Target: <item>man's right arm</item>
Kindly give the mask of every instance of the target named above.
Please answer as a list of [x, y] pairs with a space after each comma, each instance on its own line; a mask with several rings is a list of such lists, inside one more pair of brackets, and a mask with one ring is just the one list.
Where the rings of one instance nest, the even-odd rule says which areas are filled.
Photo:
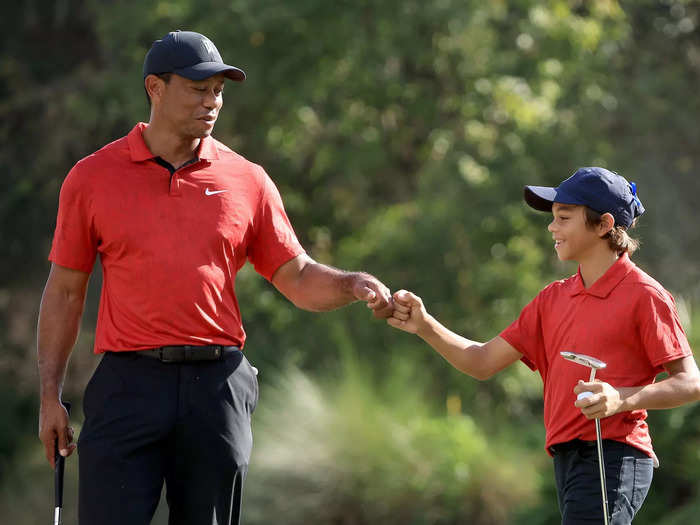
[[411, 292], [401, 290], [394, 293], [394, 313], [387, 321], [393, 327], [418, 335], [458, 370], [479, 380], [487, 379], [522, 358], [522, 354], [513, 347], [504, 339], [498, 336], [485, 343], [476, 342], [465, 338], [453, 332], [439, 322], [427, 312], [420, 298]]
[[70, 455], [75, 447], [71, 442], [73, 437], [68, 425], [68, 416], [60, 401], [60, 397], [68, 359], [77, 338], [85, 300], [89, 274], [84, 272], [52, 264], [50, 272], [41, 302], [38, 324], [37, 349], [40, 381], [40, 395], [39, 436], [45, 448], [46, 457], [53, 468], [54, 464], [54, 440], [58, 439], [61, 455]]

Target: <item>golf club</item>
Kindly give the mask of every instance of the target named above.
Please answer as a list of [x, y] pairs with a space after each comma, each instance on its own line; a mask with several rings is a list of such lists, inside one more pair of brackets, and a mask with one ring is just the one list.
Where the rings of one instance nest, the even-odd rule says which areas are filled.
[[[600, 420], [596, 417], [595, 422], [597, 446], [597, 451], [601, 484], [602, 502], [603, 508], [604, 524], [608, 525], [608, 506], [606, 482], [605, 471], [603, 459], [602, 441], [601, 434]], [[606, 363], [587, 355], [573, 353], [573, 352], [564, 351], [560, 353], [564, 358], [590, 368], [591, 370], [589, 382], [592, 382], [595, 378], [596, 370], [606, 368]], [[576, 399], [582, 399], [594, 395], [590, 392], [581, 392]]]
[[[61, 516], [63, 504], [63, 482], [64, 476], [65, 458], [60, 455], [58, 447], [58, 438], [55, 441], [55, 468], [54, 473], [55, 495], [54, 525], [61, 525]], [[68, 402], [62, 402], [62, 403], [69, 415], [71, 410], [71, 404]]]

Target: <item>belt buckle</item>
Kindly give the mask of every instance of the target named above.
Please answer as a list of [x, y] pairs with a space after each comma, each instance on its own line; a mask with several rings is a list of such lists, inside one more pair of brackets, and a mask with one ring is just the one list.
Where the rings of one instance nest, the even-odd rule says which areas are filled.
[[197, 358], [194, 360], [208, 361], [212, 361], [221, 360], [222, 356], [222, 347], [219, 345], [208, 345], [203, 347], [195, 349], [196, 354], [193, 355]]

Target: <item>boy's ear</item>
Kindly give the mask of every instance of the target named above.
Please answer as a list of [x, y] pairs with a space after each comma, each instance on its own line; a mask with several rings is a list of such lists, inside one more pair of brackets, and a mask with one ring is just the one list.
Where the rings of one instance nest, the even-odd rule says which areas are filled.
[[615, 220], [613, 216], [609, 213], [602, 214], [600, 223], [598, 225], [598, 232], [600, 237], [602, 237], [611, 231], [615, 226]]

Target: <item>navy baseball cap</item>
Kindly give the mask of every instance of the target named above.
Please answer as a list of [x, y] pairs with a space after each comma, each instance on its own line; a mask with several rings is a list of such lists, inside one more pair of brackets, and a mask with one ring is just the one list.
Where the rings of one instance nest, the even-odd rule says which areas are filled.
[[524, 198], [528, 205], [537, 210], [550, 212], [554, 202], [562, 204], [584, 205], [601, 214], [610, 213], [615, 220], [615, 224], [628, 227], [632, 224], [635, 218], [643, 214], [645, 210], [637, 195], [637, 188], [635, 183], [630, 183], [623, 177], [604, 168], [596, 167], [580, 168], [570, 177], [564, 181], [557, 187], [524, 186]]
[[242, 70], [224, 63], [216, 47], [206, 36], [195, 32], [178, 30], [170, 33], [153, 43], [145, 58], [143, 69], [144, 79], [151, 74], [173, 73], [192, 80], [202, 80], [222, 72], [230, 80], [241, 81], [245, 80], [246, 76]]

